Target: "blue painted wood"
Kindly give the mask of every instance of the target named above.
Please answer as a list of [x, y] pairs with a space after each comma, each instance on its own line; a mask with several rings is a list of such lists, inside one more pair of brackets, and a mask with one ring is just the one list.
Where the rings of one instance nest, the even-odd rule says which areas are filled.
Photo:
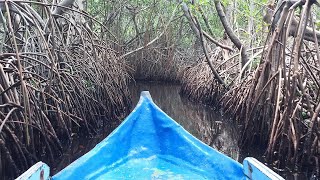
[[17, 178], [15, 179], [18, 180], [49, 180], [50, 178], [50, 169], [48, 165], [40, 161], [31, 167], [25, 172]]
[[185, 130], [176, 122], [155, 105], [150, 96], [149, 92], [142, 92], [139, 103], [130, 115], [124, 120], [122, 124], [92, 150], [78, 159], [53, 177], [53, 180], [76, 179], [217, 179], [221, 180], [228, 179], [235, 179], [240, 180], [246, 178], [243, 172], [242, 165], [214, 149], [201, 142]]
[[[253, 158], [245, 158], [243, 165], [201, 142], [185, 130], [153, 103], [149, 92], [142, 92], [139, 103], [133, 111], [123, 122], [120, 126], [116, 129], [105, 139], [89, 152], [78, 159], [51, 178], [54, 180], [73, 179], [200, 179], [221, 180], [226, 179], [245, 180], [282, 180], [283, 178], [255, 159]], [[44, 174], [46, 178], [49, 176], [49, 167], [41, 162], [33, 167], [21, 176], [25, 179], [40, 180], [39, 172]], [[29, 176], [32, 171], [34, 176]]]
[[284, 180], [284, 178], [283, 178], [279, 175], [266, 166], [256, 159], [252, 157], [248, 157], [244, 159], [243, 163], [243, 167], [245, 175], [251, 180]]

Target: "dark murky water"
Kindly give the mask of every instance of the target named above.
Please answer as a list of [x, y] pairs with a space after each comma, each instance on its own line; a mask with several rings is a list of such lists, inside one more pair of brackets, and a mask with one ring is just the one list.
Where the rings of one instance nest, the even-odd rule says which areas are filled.
[[149, 82], [147, 83], [139, 82], [132, 86], [131, 90], [133, 97], [133, 102], [135, 105], [138, 101], [139, 97], [141, 91], [148, 90], [152, 97], [154, 102], [165, 112], [171, 117], [175, 120], [189, 132], [203, 142], [215, 148], [231, 157], [236, 160], [239, 160], [239, 153], [240, 151], [237, 145], [238, 137], [238, 132], [235, 127], [224, 118], [221, 114], [210, 107], [193, 103], [184, 98], [179, 95], [180, 86], [178, 85], [156, 82]]
[[[177, 84], [157, 82], [138, 82], [130, 88], [133, 96], [133, 103], [136, 104], [139, 99], [140, 92], [145, 90], [149, 91], [154, 101], [160, 108], [192, 134], [203, 142], [236, 160], [242, 163], [243, 159], [248, 156], [251, 156], [263, 162], [263, 150], [256, 148], [249, 148], [240, 150], [237, 144], [239, 136], [239, 132], [235, 124], [222, 115], [219, 111], [207, 106], [191, 102], [179, 95], [180, 86]], [[302, 180], [311, 179], [302, 173], [282, 172], [278, 172], [287, 180]]]
[[[189, 132], [202, 141], [224, 153], [236, 160], [239, 160], [240, 156], [240, 151], [237, 145], [238, 136], [236, 128], [232, 124], [227, 122], [221, 115], [220, 113], [207, 106], [196, 104], [189, 101], [179, 95], [180, 86], [177, 84], [171, 84], [156, 82], [136, 82], [131, 85], [130, 90], [132, 95], [133, 109], [138, 102], [141, 91], [148, 90], [152, 96], [153, 100], [160, 108], [181, 125]], [[85, 153], [90, 150], [110, 133], [110, 131], [104, 131], [103, 133], [91, 138], [74, 138], [69, 147], [67, 147], [63, 157], [59, 158], [52, 168], [52, 174], [56, 173]]]
[[[141, 91], [148, 90], [152, 96], [153, 100], [160, 108], [192, 134], [203, 142], [217, 149], [221, 152], [242, 163], [243, 158], [247, 156], [253, 156], [262, 161], [262, 151], [254, 150], [256, 151], [240, 150], [237, 144], [239, 133], [236, 126], [226, 118], [222, 116], [220, 112], [207, 106], [191, 102], [179, 95], [180, 86], [178, 84], [155, 82], [136, 82], [131, 85], [130, 89], [133, 100], [133, 108], [138, 101]], [[74, 139], [69, 147], [61, 159], [59, 159], [52, 169], [52, 173], [54, 174], [75, 160], [82, 155], [90, 150], [110, 133], [110, 131], [103, 131], [105, 132], [93, 138], [81, 139]], [[287, 179], [297, 180], [302, 179], [307, 179], [305, 175], [299, 174], [286, 173], [281, 175]]]

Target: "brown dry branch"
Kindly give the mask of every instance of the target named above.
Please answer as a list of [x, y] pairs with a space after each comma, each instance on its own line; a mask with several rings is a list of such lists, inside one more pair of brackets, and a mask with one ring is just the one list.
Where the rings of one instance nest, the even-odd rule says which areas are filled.
[[[320, 156], [319, 149], [313, 148], [319, 143], [319, 134], [318, 132], [320, 115], [319, 114], [319, 71], [313, 67], [319, 67], [319, 52], [317, 42], [317, 32], [313, 30], [312, 37], [316, 38], [310, 43], [308, 37], [310, 32], [307, 27], [308, 22], [313, 24], [312, 20], [309, 16], [314, 1], [283, 1], [281, 12], [276, 13], [280, 16], [275, 16], [277, 22], [270, 32], [259, 67], [254, 73], [246, 78], [244, 82], [236, 86], [223, 96], [221, 102], [226, 112], [231, 115], [238, 123], [245, 124], [242, 136], [242, 145], [263, 145], [267, 147], [266, 154], [267, 160], [274, 163], [277, 168], [291, 167], [296, 170], [309, 169], [319, 176], [318, 168], [315, 168]], [[300, 19], [298, 23], [294, 24], [294, 12], [301, 5]], [[296, 27], [295, 33], [292, 37], [291, 30], [292, 26]]]
[[224, 87], [226, 87], [226, 84], [222, 79], [216, 70], [211, 61], [209, 57], [207, 48], [203, 37], [203, 33], [199, 22], [198, 21], [196, 17], [195, 20], [195, 21], [197, 25], [197, 27], [200, 33], [199, 39], [201, 42], [201, 43], [204, 53], [206, 59], [210, 68], [214, 75], [216, 80]]
[[220, 1], [218, 0], [214, 0], [215, 6], [216, 9], [221, 22], [226, 32], [231, 40], [241, 53], [241, 69], [246, 64], [248, 60], [247, 49], [245, 46], [235, 34], [231, 28], [231, 27], [226, 17], [225, 12], [224, 12]]
[[[54, 15], [50, 10], [51, 5], [43, 2], [21, 1], [6, 1], [0, 3], [2, 13], [6, 19], [1, 22], [5, 28], [4, 33], [0, 33], [0, 39], [3, 44], [0, 56], [0, 148], [1, 153], [0, 166], [1, 177], [11, 178], [15, 177], [39, 160], [43, 160], [50, 164], [58, 156], [62, 153], [63, 145], [71, 138], [71, 134], [88, 135], [93, 134], [100, 128], [105, 125], [112, 127], [118, 123], [128, 111], [130, 105], [129, 94], [127, 87], [128, 76], [125, 63], [121, 62], [107, 40], [102, 40], [100, 35], [90, 30], [104, 27], [102, 26], [88, 28], [86, 23], [79, 21], [79, 16], [83, 15], [91, 20], [95, 21], [74, 8], [59, 5], [59, 10], [64, 9], [63, 14], [59, 13]], [[100, 30], [105, 33], [108, 30]]]
[[[159, 36], [156, 32], [150, 33], [154, 30], [147, 29], [142, 39], [135, 38], [130, 41], [123, 49], [126, 53], [120, 57], [127, 59], [126, 60], [130, 66], [129, 72], [135, 79], [142, 80], [148, 80], [157, 81], [161, 80], [166, 81], [172, 81], [176, 82], [180, 80], [181, 73], [192, 61], [193, 55], [189, 52], [190, 49], [184, 50], [178, 48], [177, 44], [181, 38], [183, 29], [184, 21], [182, 17], [174, 18], [175, 10], [171, 15], [168, 21], [162, 23], [158, 26], [162, 27]], [[173, 34], [171, 29], [175, 21], [181, 21], [177, 24], [180, 24], [180, 31], [177, 32], [177, 34]], [[144, 44], [139, 44], [141, 39]], [[136, 48], [137, 45], [140, 48]]]
[[[213, 67], [219, 72], [219, 76], [225, 83], [227, 85], [226, 88], [221, 85], [217, 80], [217, 79], [212, 72], [212, 68], [208, 65], [208, 61], [206, 57], [201, 57], [197, 63], [187, 66], [186, 70], [182, 71], [181, 82], [182, 86], [181, 87], [182, 92], [190, 99], [203, 102], [212, 105], [217, 103], [224, 93], [228, 93], [227, 88], [230, 88], [233, 88], [233, 85], [237, 83], [242, 83], [239, 78], [241, 73], [249, 66], [248, 70], [253, 72], [254, 66], [249, 67], [251, 63], [253, 63], [254, 58], [255, 58], [261, 54], [261, 48], [254, 48], [252, 52], [255, 52], [240, 73], [239, 66], [238, 68], [239, 62], [238, 57], [240, 56], [240, 52], [235, 53], [226, 59], [223, 53], [223, 49], [219, 47], [216, 48], [210, 48], [212, 52], [208, 53], [208, 58], [215, 61], [211, 61]], [[212, 92], [206, 89], [212, 87]], [[206, 71], [208, 67], [211, 71]], [[220, 85], [222, 87], [216, 87]], [[212, 80], [209, 78], [213, 78]], [[213, 91], [217, 90], [217, 92]]]
[[206, 62], [202, 62], [193, 67], [189, 68], [185, 70], [182, 76], [181, 83], [181, 93], [185, 96], [190, 99], [208, 104], [215, 104], [217, 99], [221, 98], [221, 97], [225, 91], [225, 90], [216, 80], [211, 70], [211, 69]]

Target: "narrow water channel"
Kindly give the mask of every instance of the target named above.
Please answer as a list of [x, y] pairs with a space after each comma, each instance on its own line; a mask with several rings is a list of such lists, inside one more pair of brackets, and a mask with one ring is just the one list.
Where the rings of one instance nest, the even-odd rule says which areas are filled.
[[[249, 148], [240, 149], [237, 142], [240, 134], [238, 129], [234, 123], [226, 117], [224, 117], [220, 111], [198, 103], [194, 103], [188, 100], [179, 94], [180, 88], [179, 84], [156, 82], [137, 82], [132, 84], [130, 88], [133, 98], [133, 104], [138, 103], [140, 92], [145, 90], [149, 91], [154, 101], [160, 108], [181, 125], [189, 132], [206, 144], [216, 149], [241, 163], [245, 157], [252, 156], [262, 162], [264, 161], [263, 154], [263, 150], [255, 147], [253, 148], [247, 147]], [[286, 171], [279, 171], [280, 175], [289, 180], [300, 180], [313, 179], [308, 177], [303, 173], [294, 173]]]
[[[242, 161], [237, 144], [238, 136], [238, 132], [235, 127], [230, 123], [217, 111], [209, 107], [191, 102], [180, 96], [179, 92], [180, 88], [178, 84], [155, 82], [136, 82], [131, 84], [130, 89], [133, 104], [131, 108], [134, 108], [139, 99], [141, 91], [145, 90], [149, 91], [154, 101], [160, 108], [181, 125], [189, 132], [203, 142], [215, 148], [233, 158], [233, 159]], [[75, 160], [90, 150], [110, 133], [110, 130], [102, 133], [94, 137], [86, 138], [74, 138], [69, 147], [67, 147], [65, 152], [62, 157], [58, 159], [51, 169], [53, 174], [56, 173]]]
[[238, 132], [235, 126], [222, 116], [219, 112], [210, 107], [197, 103], [193, 103], [179, 95], [180, 85], [177, 84], [156, 82], [137, 82], [131, 86], [131, 91], [133, 98], [133, 105], [138, 102], [140, 92], [145, 90], [149, 91], [155, 103], [166, 113], [180, 124], [185, 129], [203, 142], [215, 148], [236, 160], [239, 160], [240, 151], [237, 145], [238, 137]]
[[[166, 113], [180, 124], [185, 129], [203, 142], [236, 160], [241, 163], [244, 157], [249, 156], [253, 156], [261, 161], [262, 152], [259, 152], [256, 148], [254, 152], [252, 150], [248, 151], [248, 149], [240, 150], [237, 144], [239, 133], [237, 127], [220, 113], [219, 111], [212, 108], [198, 103], [194, 103], [186, 99], [179, 94], [180, 86], [179, 84], [156, 82], [136, 82], [131, 84], [130, 89], [133, 104], [132, 107], [133, 109], [138, 102], [141, 91], [149, 91], [155, 103]], [[59, 159], [52, 169], [53, 174], [59, 171], [72, 162], [90, 150], [110, 133], [110, 130], [91, 138], [75, 138], [61, 159]], [[293, 175], [290, 173], [281, 174], [287, 179], [305, 179], [305, 175]]]

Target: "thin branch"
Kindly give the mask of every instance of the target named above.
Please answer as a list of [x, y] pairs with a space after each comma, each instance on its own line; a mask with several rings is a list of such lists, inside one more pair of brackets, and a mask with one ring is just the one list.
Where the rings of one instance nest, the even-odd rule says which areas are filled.
[[197, 23], [200, 34], [200, 38], [201, 44], [203, 48], [204, 53], [207, 61], [214, 75], [220, 84], [222, 84], [225, 88], [226, 86], [226, 84], [219, 75], [218, 72], [217, 72], [209, 58], [205, 43], [204, 41], [202, 32], [200, 24], [197, 19], [196, 17], [195, 19], [196, 23]]
[[231, 40], [235, 45], [241, 52], [241, 63], [242, 67], [245, 65], [248, 60], [248, 56], [246, 51], [246, 47], [244, 46], [240, 40], [235, 34], [231, 28], [231, 27], [228, 21], [224, 12], [221, 4], [219, 0], [214, 0], [215, 5], [218, 15], [223, 26], [226, 32]]
[[178, 6], [177, 5], [173, 12], [168, 23], [166, 25], [164, 29], [161, 33], [161, 34], [145, 45], [141, 47], [127, 53], [121, 56], [120, 55], [120, 59], [122, 59], [128, 56], [129, 55], [130, 55], [146, 48], [155, 42], [166, 32], [168, 27], [172, 21], [175, 14], [176, 10]]
[[234, 51], [235, 50], [231, 47], [223, 44], [212, 38], [209, 34], [204, 31], [202, 31], [203, 35], [213, 43], [222, 48], [230, 51]]

